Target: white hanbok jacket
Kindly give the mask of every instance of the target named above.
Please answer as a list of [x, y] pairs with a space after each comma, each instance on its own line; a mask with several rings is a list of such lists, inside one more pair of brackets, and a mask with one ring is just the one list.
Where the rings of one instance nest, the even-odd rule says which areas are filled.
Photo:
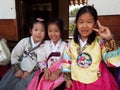
[[40, 51], [39, 47], [40, 48], [44, 46], [44, 43], [40, 42], [36, 44], [38, 45], [34, 45], [36, 47], [33, 47], [33, 46], [31, 43], [32, 38], [25, 38], [21, 40], [15, 47], [12, 52], [11, 57], [11, 64], [19, 64], [20, 66], [20, 68], [21, 70], [31, 72], [37, 64], [38, 59], [37, 55], [38, 56], [36, 52], [37, 52], [38, 48]]

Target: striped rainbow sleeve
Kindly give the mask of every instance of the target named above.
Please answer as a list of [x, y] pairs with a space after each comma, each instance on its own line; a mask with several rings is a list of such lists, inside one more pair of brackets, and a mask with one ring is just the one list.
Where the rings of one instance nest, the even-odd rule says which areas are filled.
[[104, 62], [108, 65], [106, 66], [113, 67], [120, 67], [120, 46], [116, 43], [117, 42], [113, 39], [109, 40], [100, 40], [100, 45], [102, 50], [102, 54]]

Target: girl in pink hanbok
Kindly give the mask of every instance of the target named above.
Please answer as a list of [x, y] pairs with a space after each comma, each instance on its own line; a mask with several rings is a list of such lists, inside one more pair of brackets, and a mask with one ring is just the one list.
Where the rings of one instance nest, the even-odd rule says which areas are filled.
[[[119, 67], [120, 65], [120, 47], [118, 46], [113, 38], [113, 36], [110, 31], [108, 27], [104, 26], [102, 26], [100, 22], [97, 19], [97, 12], [95, 8], [91, 6], [85, 6], [81, 8], [78, 11], [76, 18], [76, 27], [74, 33], [74, 39], [70, 41], [70, 42], [66, 48], [64, 54], [64, 58], [66, 62], [66, 63], [63, 64], [63, 71], [65, 78], [67, 90], [118, 90], [118, 87], [116, 82], [114, 78], [111, 73], [107, 70], [106, 65], [109, 67]], [[98, 28], [95, 28], [96, 24], [98, 24]], [[98, 34], [95, 33], [97, 32]]]
[[[42, 54], [40, 51], [39, 56], [41, 59], [41, 61], [39, 61], [39, 65], [41, 69], [40, 71], [39, 69], [37, 73], [36, 71], [36, 75], [33, 78], [27, 89], [27, 90], [31, 90], [32, 87], [32, 90], [54, 90], [52, 89], [59, 90], [63, 90], [65, 88], [64, 83], [64, 78], [61, 72], [61, 67], [63, 52], [66, 45], [66, 42], [62, 40], [63, 28], [63, 24], [62, 20], [58, 19], [50, 19], [48, 22], [48, 35], [50, 39], [50, 40], [45, 42], [45, 44]], [[41, 73], [42, 71], [43, 75]], [[40, 81], [39, 80], [40, 77]], [[40, 73], [40, 76], [39, 75]]]

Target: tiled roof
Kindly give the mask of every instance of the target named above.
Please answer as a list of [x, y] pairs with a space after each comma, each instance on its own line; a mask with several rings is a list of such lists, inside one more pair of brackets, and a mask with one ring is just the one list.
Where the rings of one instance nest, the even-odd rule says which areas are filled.
[[82, 5], [87, 4], [88, 0], [70, 0], [70, 5], [72, 5], [79, 4], [77, 5], [84, 4]]

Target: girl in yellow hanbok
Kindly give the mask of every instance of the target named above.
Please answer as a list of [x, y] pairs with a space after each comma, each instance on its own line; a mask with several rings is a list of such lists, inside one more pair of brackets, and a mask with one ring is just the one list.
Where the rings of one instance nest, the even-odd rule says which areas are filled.
[[[77, 14], [76, 19], [76, 27], [74, 32], [74, 36], [73, 40], [69, 43], [65, 50], [64, 54], [64, 58], [66, 62], [66, 63], [63, 64], [63, 71], [65, 78], [67, 90], [118, 90], [118, 87], [114, 78], [111, 73], [107, 70], [106, 66], [113, 67], [119, 67], [120, 65], [120, 47], [118, 46], [113, 38], [113, 36], [110, 31], [108, 27], [104, 26], [102, 26], [100, 22], [96, 19], [98, 18], [96, 9], [94, 7], [90, 6], [85, 6], [81, 8], [80, 8]], [[96, 28], [96, 25], [98, 25], [98, 28]], [[97, 31], [97, 35], [96, 33]]]

